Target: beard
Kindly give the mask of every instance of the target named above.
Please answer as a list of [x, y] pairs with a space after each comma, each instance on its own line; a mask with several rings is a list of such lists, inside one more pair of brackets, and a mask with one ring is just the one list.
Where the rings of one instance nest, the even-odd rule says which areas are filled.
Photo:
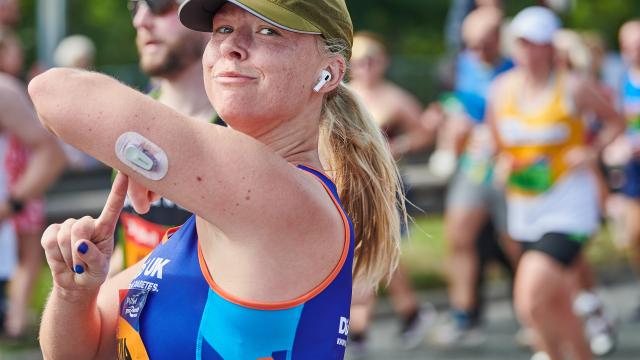
[[151, 77], [160, 77], [165, 78], [175, 76], [190, 66], [195, 62], [200, 62], [204, 51], [205, 45], [200, 34], [186, 34], [169, 43], [165, 43], [166, 47], [166, 51], [161, 54], [150, 56], [142, 55], [140, 59], [140, 67], [145, 74]]

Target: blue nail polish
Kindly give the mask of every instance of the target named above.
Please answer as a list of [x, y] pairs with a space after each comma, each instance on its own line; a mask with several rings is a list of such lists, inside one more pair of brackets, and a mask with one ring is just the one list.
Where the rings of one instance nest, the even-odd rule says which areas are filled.
[[82, 265], [75, 265], [74, 269], [75, 273], [80, 274], [82, 274], [84, 271], [84, 269]]
[[78, 251], [83, 254], [86, 254], [88, 250], [88, 245], [84, 242], [78, 246]]

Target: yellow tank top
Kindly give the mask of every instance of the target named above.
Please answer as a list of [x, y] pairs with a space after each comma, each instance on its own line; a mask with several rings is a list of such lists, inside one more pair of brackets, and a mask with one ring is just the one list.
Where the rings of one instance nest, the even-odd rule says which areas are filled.
[[502, 151], [510, 155], [514, 161], [512, 171], [507, 184], [507, 190], [511, 193], [529, 196], [539, 195], [551, 189], [558, 180], [568, 173], [570, 169], [565, 159], [567, 152], [573, 148], [585, 144], [585, 127], [583, 119], [573, 113], [567, 104], [567, 74], [556, 74], [548, 102], [535, 111], [527, 112], [522, 111], [518, 104], [518, 96], [521, 85], [520, 79], [513, 76], [508, 79], [506, 97], [504, 104], [496, 109], [496, 126]]

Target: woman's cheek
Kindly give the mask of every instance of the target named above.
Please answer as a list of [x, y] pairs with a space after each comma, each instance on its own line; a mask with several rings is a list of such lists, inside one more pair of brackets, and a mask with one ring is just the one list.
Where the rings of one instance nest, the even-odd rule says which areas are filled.
[[215, 61], [215, 53], [214, 44], [212, 40], [210, 40], [207, 44], [207, 45], [203, 54], [202, 62], [205, 73], [211, 70]]

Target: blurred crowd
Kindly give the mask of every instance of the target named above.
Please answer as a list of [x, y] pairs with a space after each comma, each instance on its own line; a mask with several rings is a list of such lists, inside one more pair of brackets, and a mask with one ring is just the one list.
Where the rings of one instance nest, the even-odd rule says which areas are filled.
[[[619, 30], [620, 63], [611, 62], [614, 44], [606, 44], [596, 29], [581, 31], [563, 28], [556, 11], [563, 10], [563, 1], [540, 2], [539, 6], [525, 8], [512, 19], [506, 19], [499, 0], [454, 1], [445, 33], [455, 58], [442, 86], [449, 89], [425, 107], [416, 97], [385, 77], [393, 65], [383, 38], [364, 28], [355, 35], [349, 82], [387, 138], [391, 151], [400, 164], [410, 154], [424, 154], [425, 175], [447, 183], [444, 218], [450, 308], [446, 322], [434, 326], [436, 313], [432, 305], [419, 302], [406, 270], [401, 264], [387, 288], [400, 324], [400, 346], [411, 349], [427, 340], [431, 346], [453, 347], [482, 344], [483, 303], [482, 288], [487, 264], [497, 260], [513, 284], [514, 309], [521, 326], [515, 341], [534, 350], [532, 360], [561, 359], [567, 351], [575, 359], [588, 359], [615, 351], [617, 334], [616, 319], [597, 294], [597, 278], [583, 253], [585, 247], [600, 227], [608, 223], [619, 251], [628, 253], [631, 264], [640, 276], [640, 61], [640, 20], [629, 19]], [[89, 156], [54, 140], [39, 124], [25, 92], [26, 73], [21, 44], [13, 29], [20, 15], [17, 0], [0, 0], [0, 106], [5, 106], [0, 113], [0, 203], [0, 332], [7, 338], [22, 338], [35, 320], [27, 306], [44, 259], [38, 241], [46, 221], [42, 196], [66, 166], [76, 169], [91, 169], [101, 165]], [[207, 38], [181, 27], [175, 16], [180, 0], [129, 1], [142, 71], [151, 78], [152, 97], [182, 113], [211, 122], [222, 123], [208, 103], [202, 84], [200, 58]], [[139, 260], [159, 243], [166, 228], [181, 223], [188, 213], [174, 204], [160, 199], [143, 218], [130, 209], [121, 217], [120, 244], [112, 261], [113, 273]], [[367, 340], [376, 294], [354, 289], [349, 348], [352, 357], [365, 357], [368, 352]], [[92, 69], [97, 50], [88, 37], [76, 34], [61, 41], [54, 55], [55, 66]], [[640, 291], [636, 313], [619, 315], [640, 322]]]
[[[352, 83], [389, 139], [391, 150], [397, 158], [430, 146], [434, 149], [427, 161], [429, 174], [448, 183], [445, 204], [445, 235], [448, 251], [450, 317], [446, 323], [428, 331], [431, 345], [444, 347], [478, 345], [483, 341], [482, 323], [483, 305], [481, 286], [487, 262], [495, 260], [502, 265], [513, 282], [514, 309], [522, 327], [514, 340], [535, 350], [532, 359], [560, 359], [569, 352], [573, 359], [587, 359], [614, 351], [617, 337], [616, 318], [596, 293], [597, 280], [583, 252], [585, 246], [603, 224], [610, 224], [619, 250], [627, 253], [637, 271], [640, 235], [637, 229], [639, 195], [637, 127], [640, 81], [640, 34], [637, 20], [629, 20], [618, 31], [622, 63], [611, 66], [609, 49], [596, 29], [581, 32], [563, 27], [554, 10], [562, 10], [562, 2], [541, 2], [541, 6], [524, 9], [512, 19], [505, 18], [499, 1], [454, 2], [446, 34], [456, 57], [450, 74], [443, 75], [448, 91], [421, 111], [414, 97], [384, 78], [389, 62], [383, 41], [372, 32], [357, 33], [352, 62]], [[421, 342], [432, 318], [432, 307], [416, 306], [415, 295], [400, 268], [389, 289], [392, 302], [402, 321], [400, 343], [409, 348]], [[351, 322], [351, 350], [355, 357], [367, 355], [366, 335], [372, 295], [367, 293], [362, 299], [355, 298]], [[621, 316], [640, 321], [640, 306], [635, 313]]]

